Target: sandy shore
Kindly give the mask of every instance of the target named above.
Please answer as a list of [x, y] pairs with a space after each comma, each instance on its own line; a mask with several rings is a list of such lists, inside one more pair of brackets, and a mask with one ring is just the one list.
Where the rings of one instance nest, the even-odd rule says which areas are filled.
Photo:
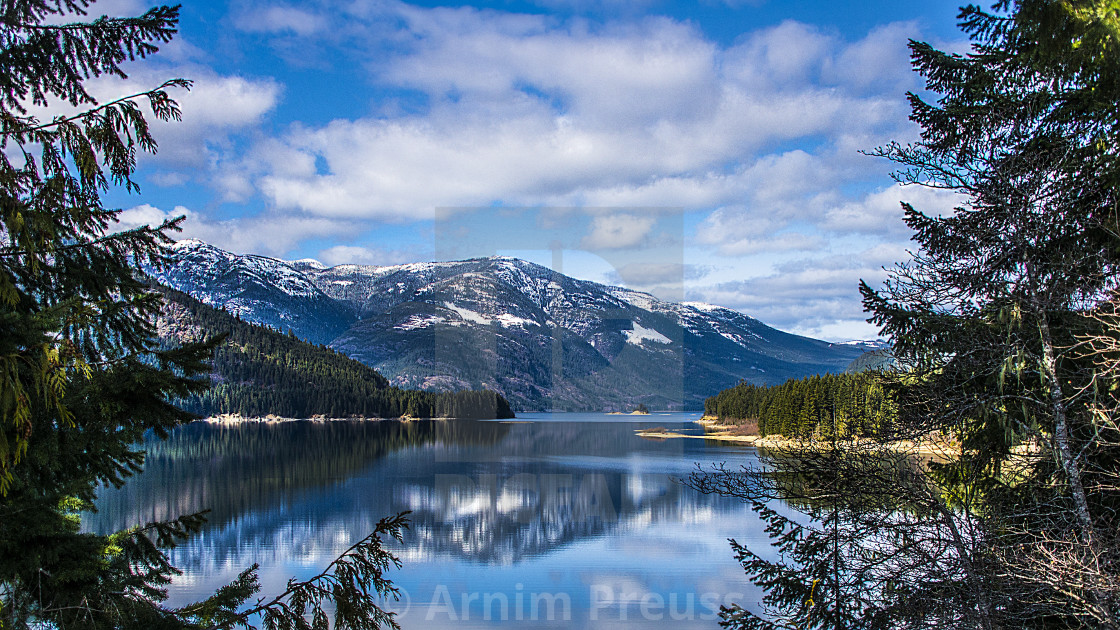
[[678, 438], [711, 440], [742, 443], [753, 446], [775, 446], [787, 441], [783, 438], [766, 437], [743, 435], [731, 435], [719, 433], [707, 433], [703, 435], [688, 435], [670, 431], [637, 430], [636, 433], [639, 437], [657, 439], [673, 439]]
[[[831, 442], [819, 442], [791, 439], [780, 436], [739, 435], [732, 433], [738, 428], [734, 425], [721, 425], [716, 417], [704, 416], [696, 422], [704, 427], [705, 435], [689, 435], [667, 430], [637, 430], [636, 434], [640, 437], [652, 439], [698, 439], [741, 444], [762, 448], [786, 448], [824, 450], [831, 446]], [[941, 442], [926, 442], [900, 441], [879, 445], [869, 440], [847, 440], [837, 443], [842, 450], [854, 450], [862, 448], [885, 447], [891, 450], [941, 458], [959, 455], [959, 447]]]

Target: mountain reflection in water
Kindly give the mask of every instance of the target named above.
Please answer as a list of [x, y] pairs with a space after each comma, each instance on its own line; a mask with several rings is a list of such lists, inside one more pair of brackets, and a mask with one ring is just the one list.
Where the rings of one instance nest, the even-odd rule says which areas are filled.
[[[223, 424], [195, 423], [149, 445], [145, 471], [121, 489], [104, 489], [85, 527], [105, 532], [209, 508], [209, 523], [202, 533], [172, 553], [172, 561], [186, 573], [171, 589], [171, 605], [195, 600], [227, 582], [252, 563], [260, 563], [264, 594], [281, 590], [288, 577], [311, 577], [387, 515], [409, 510], [412, 525], [397, 553], [406, 565], [389, 576], [407, 593], [398, 606], [403, 627], [508, 627], [652, 627], [670, 620], [675, 627], [714, 627], [719, 604], [758, 599], [731, 555], [726, 539], [766, 541], [755, 515], [738, 501], [699, 494], [674, 482], [699, 465], [726, 462], [730, 468], [754, 461], [754, 450], [693, 440], [651, 441], [634, 436], [635, 428], [645, 426], [688, 427], [689, 414], [603, 422], [605, 415], [555, 414], [580, 420], [520, 423], [452, 421], [390, 422], [351, 421]], [[534, 601], [547, 595], [554, 609], [533, 608]]]

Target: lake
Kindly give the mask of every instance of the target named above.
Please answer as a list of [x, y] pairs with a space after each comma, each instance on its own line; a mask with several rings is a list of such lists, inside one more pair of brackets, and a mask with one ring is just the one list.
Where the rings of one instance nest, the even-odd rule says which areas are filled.
[[87, 529], [108, 531], [211, 508], [206, 529], [170, 555], [184, 574], [171, 587], [169, 604], [178, 605], [204, 598], [254, 562], [259, 563], [263, 594], [280, 593], [289, 577], [310, 578], [353, 543], [369, 533], [380, 518], [408, 510], [412, 521], [404, 543], [393, 547], [405, 565], [388, 575], [405, 595], [392, 605], [403, 628], [661, 628], [718, 628], [718, 606], [738, 602], [755, 610], [759, 595], [732, 556], [727, 540], [733, 537], [757, 550], [768, 545], [762, 526], [749, 507], [736, 500], [697, 493], [675, 481], [702, 465], [724, 462], [731, 468], [757, 461], [754, 448], [688, 439], [658, 441], [636, 437], [635, 429], [657, 426], [699, 432], [696, 413], [655, 414], [639, 417], [596, 414], [523, 414], [514, 422], [422, 421], [404, 423], [348, 421], [220, 424], [201, 422], [178, 428], [167, 441], [150, 441], [145, 471], [122, 488], [102, 490], [97, 513], [86, 516]]

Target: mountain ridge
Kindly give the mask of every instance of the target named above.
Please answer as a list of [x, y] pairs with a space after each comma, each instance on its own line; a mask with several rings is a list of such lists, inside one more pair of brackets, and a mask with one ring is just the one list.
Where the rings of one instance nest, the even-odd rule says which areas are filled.
[[700, 409], [705, 398], [742, 380], [764, 385], [816, 373], [839, 372], [875, 344], [835, 344], [782, 332], [738, 311], [699, 302], [672, 303], [640, 291], [569, 277], [533, 263], [505, 256], [387, 266], [341, 265], [329, 267], [311, 259], [289, 262], [263, 256], [232, 254], [198, 240], [176, 242], [167, 268], [151, 272], [159, 282], [244, 318], [330, 347], [377, 369], [397, 386], [439, 390], [489, 388], [505, 395], [517, 410], [628, 410], [640, 402], [654, 409]]

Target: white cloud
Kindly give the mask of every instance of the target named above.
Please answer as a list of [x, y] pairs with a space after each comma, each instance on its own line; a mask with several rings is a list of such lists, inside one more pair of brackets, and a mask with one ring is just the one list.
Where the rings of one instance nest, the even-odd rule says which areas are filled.
[[123, 231], [143, 226], [158, 226], [168, 219], [189, 214], [186, 208], [178, 207], [170, 212], [165, 212], [149, 204], [142, 204], [118, 213], [116, 217], [118, 223], [111, 229], [115, 231]]
[[902, 93], [913, 85], [914, 74], [908, 55], [899, 54], [906, 51], [907, 41], [920, 31], [916, 23], [910, 22], [897, 22], [876, 27], [863, 39], [848, 46], [840, 53], [826, 63], [823, 70], [823, 77], [827, 82], [863, 90], [873, 90], [879, 93]]
[[243, 202], [249, 199], [255, 192], [255, 188], [249, 176], [228, 164], [225, 168], [217, 169], [211, 178], [211, 185], [216, 188], [224, 201], [235, 202]]
[[184, 227], [184, 236], [198, 238], [228, 250], [240, 253], [258, 253], [275, 256], [283, 256], [306, 238], [339, 237], [353, 233], [356, 229], [353, 224], [322, 218], [283, 214], [266, 214], [251, 217], [216, 221], [203, 217], [187, 221]]
[[728, 62], [729, 73], [739, 85], [749, 86], [756, 90], [774, 91], [791, 89], [797, 92], [817, 82], [822, 67], [839, 42], [812, 26], [794, 21], [788, 20], [776, 26], [754, 33], [742, 43], [728, 50], [725, 57]]
[[[279, 102], [284, 88], [275, 79], [222, 75], [203, 65], [193, 62], [166, 64], [157, 57], [143, 65], [126, 64], [127, 80], [111, 75], [88, 80], [84, 86], [100, 105], [156, 88], [172, 78], [183, 78], [193, 82], [191, 89], [167, 88], [168, 95], [180, 106], [182, 120], [160, 121], [153, 116], [146, 98], [135, 100], [149, 122], [152, 134], [158, 144], [158, 152], [155, 156], [144, 154], [138, 156], [141, 163], [167, 168], [206, 168], [221, 158], [224, 148], [230, 145], [232, 136], [258, 126]], [[51, 102], [48, 107], [28, 106], [29, 113], [43, 120], [72, 115], [80, 110], [64, 102]], [[176, 50], [186, 56], [192, 56], [190, 44], [183, 43]]]
[[[436, 208], [491, 207], [636, 208], [593, 216], [582, 244], [590, 249], [631, 248], [651, 244], [657, 207], [707, 214], [696, 228], [695, 243], [714, 255], [743, 257], [733, 265], [763, 260], [760, 278], [697, 288], [697, 298], [739, 308], [779, 327], [837, 337], [842, 330], [866, 330], [854, 283], [861, 277], [879, 278], [877, 247], [900, 253], [907, 236], [897, 201], [910, 198], [918, 208], [951, 208], [953, 199], [927, 190], [883, 187], [890, 164], [857, 153], [893, 139], [904, 141], [914, 138], [904, 91], [920, 87], [908, 64], [907, 37], [921, 37], [914, 23], [884, 24], [857, 41], [794, 20], [746, 34], [731, 47], [710, 40], [693, 25], [662, 18], [598, 22], [461, 7], [422, 8], [393, 0], [326, 1], [258, 6], [256, 24], [235, 20], [240, 27], [270, 36], [278, 49], [328, 63], [353, 63], [355, 82], [377, 94], [369, 115], [317, 123], [293, 123], [275, 137], [253, 136], [252, 149], [234, 160], [240, 142], [276, 108], [284, 88], [273, 79], [181, 73], [200, 80], [196, 91], [183, 99], [185, 123], [160, 130], [161, 165], [206, 165], [209, 184], [226, 200], [242, 202], [260, 193], [269, 210], [254, 216], [224, 220], [192, 214], [188, 231], [233, 250], [280, 254], [311, 237], [351, 237], [370, 223], [432, 220]], [[410, 258], [400, 253], [352, 244], [323, 248], [318, 257], [329, 263], [389, 264]], [[411, 106], [385, 104], [401, 92], [419, 96]], [[538, 0], [579, 5], [584, 0]]]
[[913, 185], [905, 186], [895, 185], [869, 193], [862, 199], [829, 208], [825, 213], [821, 226], [825, 229], [841, 233], [850, 232], [904, 238], [909, 235], [909, 229], [903, 222], [902, 202], [909, 202], [916, 210], [932, 216], [943, 216], [951, 213], [955, 207], [963, 205], [965, 200], [954, 192]]
[[175, 238], [196, 238], [235, 253], [255, 253], [274, 256], [283, 256], [293, 249], [302, 239], [320, 237], [338, 237], [353, 233], [356, 228], [350, 223], [315, 217], [270, 213], [244, 217], [217, 219], [178, 205], [168, 212], [147, 204], [143, 204], [118, 213], [119, 224], [114, 228], [119, 231], [142, 225], [156, 225], [169, 218], [186, 215], [186, 219], [182, 225], [182, 232], [171, 235]]
[[165, 186], [167, 187], [183, 185], [189, 181], [189, 177], [186, 173], [180, 172], [156, 171], [147, 178], [157, 186]]
[[[371, 80], [381, 85], [422, 91], [430, 104], [424, 113], [335, 120], [323, 126], [296, 126], [260, 147], [251, 161], [255, 185], [276, 207], [323, 216], [399, 220], [428, 220], [436, 207], [523, 205], [677, 206], [697, 210], [737, 204], [753, 196], [750, 212], [783, 212], [800, 205], [807, 187], [821, 189], [869, 168], [853, 152], [897, 136], [908, 127], [903, 91], [864, 93], [879, 84], [857, 77], [843, 82], [837, 70], [853, 56], [876, 54], [891, 68], [908, 62], [901, 27], [879, 29], [860, 42], [847, 42], [807, 25], [790, 22], [752, 34], [739, 46], [722, 49], [689, 25], [661, 18], [595, 27], [579, 21], [460, 8], [423, 9], [399, 4], [367, 3], [354, 10], [357, 23], [367, 25], [370, 38], [395, 39], [404, 48], [370, 58]], [[768, 153], [771, 149], [794, 142], [817, 148]], [[394, 19], [404, 27], [387, 36], [383, 26]], [[836, 165], [820, 168], [842, 150]], [[376, 45], [358, 40], [355, 47]]]
[[705, 276], [710, 270], [708, 266], [670, 262], [651, 263], [634, 262], [621, 265], [604, 274], [600, 281], [610, 284], [650, 293], [662, 299], [673, 301], [681, 301], [685, 299], [687, 286]]
[[798, 259], [778, 266], [772, 274], [752, 279], [691, 288], [688, 297], [738, 309], [780, 329], [800, 334], [832, 340], [876, 337], [879, 330], [866, 322], [867, 314], [863, 312], [858, 286], [861, 279], [876, 289], [886, 277], [883, 267], [908, 259], [908, 255], [902, 246], [880, 245], [848, 254]]
[[742, 256], [761, 253], [799, 251], [814, 251], [823, 248], [826, 240], [818, 236], [796, 232], [759, 232], [753, 236], [744, 236], [735, 240], [726, 240], [720, 243], [719, 251], [723, 254], [731, 256]]
[[[214, 161], [220, 148], [228, 144], [230, 134], [254, 127], [277, 105], [282, 91], [280, 84], [270, 78], [256, 79], [237, 76], [223, 76], [198, 66], [174, 68], [173, 73], [163, 71], [159, 76], [182, 76], [194, 82], [191, 92], [174, 94], [182, 112], [182, 120], [155, 124], [152, 131], [160, 145], [158, 156], [159, 161], [184, 166], [204, 166]], [[139, 83], [158, 85], [154, 72], [130, 79], [132, 85]]]
[[617, 214], [605, 216], [597, 216], [592, 219], [590, 231], [582, 241], [582, 245], [585, 249], [592, 250], [632, 248], [641, 244], [645, 241], [655, 223], [655, 218], [651, 216], [637, 216], [629, 214]]
[[308, 36], [324, 31], [328, 25], [328, 20], [323, 16], [297, 7], [281, 5], [257, 7], [254, 11], [242, 13], [235, 20], [235, 24], [239, 29], [250, 32], [281, 33], [291, 33], [301, 36]]
[[414, 262], [415, 258], [408, 253], [396, 250], [390, 251], [359, 246], [336, 245], [321, 251], [316, 258], [329, 266], [348, 264], [373, 265], [380, 266], [400, 264], [407, 262]]

